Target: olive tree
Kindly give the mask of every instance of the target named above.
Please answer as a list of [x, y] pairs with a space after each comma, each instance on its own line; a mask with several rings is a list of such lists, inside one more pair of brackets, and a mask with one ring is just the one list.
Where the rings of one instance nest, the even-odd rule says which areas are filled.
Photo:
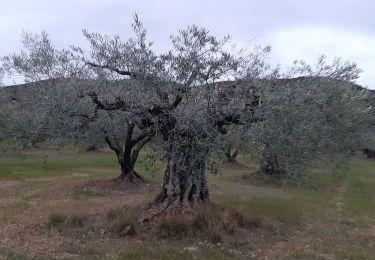
[[[165, 54], [155, 54], [152, 43], [147, 40], [147, 32], [136, 16], [133, 26], [135, 37], [124, 41], [118, 36], [112, 37], [95, 33], [83, 32], [90, 45], [89, 50], [75, 46], [64, 61], [69, 75], [64, 77], [83, 85], [78, 96], [71, 100], [78, 100], [68, 106], [79, 110], [78, 116], [82, 117], [82, 111], [91, 106], [90, 113], [84, 113], [83, 117], [89, 121], [100, 116], [118, 119], [126, 124], [128, 132], [135, 128], [140, 132], [140, 136], [160, 138], [161, 147], [166, 163], [163, 184], [160, 191], [141, 217], [141, 221], [146, 221], [156, 216], [181, 212], [194, 212], [195, 205], [209, 201], [209, 189], [206, 178], [207, 162], [220, 144], [220, 135], [225, 135], [231, 127], [243, 127], [242, 135], [263, 146], [269, 151], [284, 155], [280, 159], [288, 161], [286, 171], [293, 171], [293, 167], [301, 162], [301, 155], [311, 161], [317, 160], [314, 155], [340, 145], [338, 141], [346, 143], [347, 139], [331, 138], [343, 126], [347, 121], [342, 119], [350, 109], [351, 97], [347, 95], [346, 81], [331, 82], [337, 74], [342, 73], [341, 67], [329, 66], [331, 74], [324, 78], [315, 76], [313, 71], [309, 71], [305, 77], [294, 80], [298, 83], [293, 87], [285, 87], [286, 81], [277, 69], [270, 68], [266, 60], [271, 47], [255, 48], [252, 53], [230, 49], [230, 37], [219, 39], [209, 33], [206, 29], [195, 26], [190, 26], [171, 37], [173, 47]], [[58, 102], [64, 95], [55, 95], [55, 102], [49, 102], [52, 110], [66, 111], [65, 106], [68, 102]], [[300, 66], [288, 77], [293, 77], [306, 67]], [[274, 137], [279, 135], [288, 142], [276, 142]], [[355, 72], [356, 66], [345, 66], [349, 73]], [[126, 143], [133, 143], [132, 135], [126, 134]], [[68, 118], [64, 117], [60, 124], [71, 124]], [[277, 129], [279, 124], [285, 124], [281, 131]], [[112, 128], [122, 131], [116, 123]], [[66, 88], [57, 88], [62, 92]], [[311, 164], [303, 164], [310, 168]], [[57, 130], [65, 129], [60, 126]], [[335, 105], [330, 105], [332, 100]], [[68, 115], [72, 113], [70, 108]]]
[[[102, 74], [94, 78], [77, 57], [72, 50], [58, 50], [54, 48], [46, 33], [42, 31], [41, 35], [23, 34], [22, 40], [25, 48], [20, 54], [14, 54], [2, 58], [4, 70], [11, 75], [15, 73], [23, 75], [26, 82], [32, 82], [22, 86], [12, 87], [3, 103], [14, 109], [12, 114], [15, 118], [13, 126], [12, 137], [22, 139], [27, 142], [39, 136], [47, 137], [51, 140], [58, 141], [76, 141], [94, 143], [105, 143], [115, 152], [121, 167], [121, 174], [118, 178], [132, 183], [143, 182], [144, 178], [134, 171], [134, 166], [140, 150], [151, 139], [152, 134], [148, 132], [142, 132], [132, 121], [132, 116], [127, 112], [100, 109], [100, 105], [97, 101], [99, 95], [108, 99], [118, 98], [127, 92], [122, 82]], [[124, 85], [130, 86], [132, 82]]]
[[[139, 129], [145, 129], [161, 137], [164, 154], [167, 164], [162, 189], [143, 218], [146, 219], [165, 212], [173, 212], [182, 209], [190, 209], [194, 202], [202, 202], [208, 200], [209, 195], [205, 174], [206, 160], [219, 132], [224, 132], [224, 125], [231, 121], [238, 122], [237, 116], [230, 113], [243, 103], [237, 102], [226, 114], [224, 104], [219, 103], [219, 87], [217, 82], [236, 78], [243, 60], [235, 57], [225, 50], [229, 38], [219, 40], [209, 34], [206, 30], [194, 26], [182, 31], [176, 36], [171, 36], [174, 48], [169, 52], [162, 55], [157, 55], [151, 50], [152, 45], [146, 41], [146, 31], [136, 19], [135, 33], [137, 38], [123, 42], [117, 37], [112, 38], [95, 34], [88, 34], [91, 45], [91, 52], [88, 58], [83, 50], [78, 50], [79, 59], [96, 73], [108, 73], [114, 77], [121, 76], [128, 78], [126, 95], [131, 98], [118, 97], [114, 100], [110, 101], [93, 93], [91, 97], [97, 103], [100, 110], [115, 110], [131, 113]], [[250, 100], [252, 94], [243, 88], [243, 93]], [[129, 82], [134, 82], [133, 87]]]
[[44, 110], [40, 108], [40, 103], [42, 103], [44, 98], [39, 88], [32, 84], [25, 88], [21, 85], [17, 86], [12, 86], [2, 87], [0, 90], [0, 112], [1, 122], [0, 126], [2, 134], [1, 138], [3, 143], [2, 147], [2, 153], [15, 152], [33, 142], [40, 137], [38, 134], [43, 126], [42, 117], [43, 119]]
[[[59, 126], [50, 128], [47, 132], [56, 131], [50, 135], [60, 137], [65, 136], [65, 139], [81, 140], [81, 142], [92, 143], [107, 144], [109, 148], [115, 152], [121, 169], [121, 173], [118, 179], [131, 183], [135, 183], [144, 182], [144, 178], [135, 171], [134, 167], [140, 151], [146, 143], [150, 141], [154, 133], [148, 129], [142, 129], [138, 128], [135, 122], [135, 118], [132, 114], [125, 111], [114, 109], [102, 109], [107, 104], [101, 103], [100, 99], [113, 100], [117, 100], [128, 92], [125, 88], [136, 87], [131, 81], [125, 83], [121, 81], [111, 81], [104, 78], [92, 80], [86, 79], [69, 80], [69, 85], [65, 83], [52, 91], [54, 99], [50, 98], [47, 103], [49, 107], [46, 118], [50, 121], [50, 125]], [[60, 133], [63, 128], [65, 133]], [[131, 101], [131, 96], [127, 98]]]
[[292, 75], [299, 76], [292, 79], [285, 78], [277, 80], [264, 96], [263, 101], [263, 121], [259, 126], [260, 140], [262, 149], [263, 159], [261, 163], [261, 171], [274, 176], [281, 177], [298, 182], [303, 177], [311, 177], [312, 165], [324, 159], [340, 162], [332, 156], [349, 156], [351, 151], [357, 150], [360, 146], [363, 130], [367, 130], [362, 123], [368, 120], [364, 117], [366, 108], [364, 102], [366, 94], [357, 90], [352, 82], [357, 78], [360, 71], [354, 63], [344, 63], [337, 59], [330, 65], [325, 61], [325, 57], [321, 57], [316, 66], [309, 66], [304, 63], [292, 69]]

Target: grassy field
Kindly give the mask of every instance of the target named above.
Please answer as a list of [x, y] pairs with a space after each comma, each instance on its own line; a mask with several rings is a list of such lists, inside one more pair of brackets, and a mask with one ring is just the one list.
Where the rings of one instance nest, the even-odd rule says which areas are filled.
[[[254, 223], [252, 228], [237, 227], [230, 229], [232, 234], [221, 234], [191, 233], [191, 226], [177, 221], [163, 223], [152, 230], [135, 228], [129, 221], [135, 218], [158, 191], [163, 175], [158, 173], [153, 177], [144, 174], [148, 181], [148, 185], [132, 188], [121, 188], [108, 181], [118, 175], [119, 171], [114, 155], [110, 152], [91, 153], [68, 150], [62, 151], [37, 150], [28, 152], [24, 157], [13, 157], [0, 160], [0, 259], [197, 259], [375, 259], [375, 161], [356, 158], [345, 175], [322, 173], [317, 188], [281, 186], [277, 183], [255, 174], [255, 166], [245, 160], [246, 167], [224, 167], [218, 175], [208, 175], [212, 202], [228, 210], [237, 212]], [[141, 155], [137, 168], [138, 172], [145, 173], [144, 159]]]

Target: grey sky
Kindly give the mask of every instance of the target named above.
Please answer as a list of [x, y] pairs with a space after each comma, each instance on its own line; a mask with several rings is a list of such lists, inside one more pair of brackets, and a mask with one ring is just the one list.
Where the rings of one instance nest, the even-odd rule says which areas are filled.
[[33, 32], [47, 31], [57, 47], [66, 47], [69, 43], [82, 44], [84, 40], [81, 33], [82, 27], [92, 31], [110, 34], [118, 34], [126, 38], [131, 32], [132, 15], [137, 12], [148, 29], [149, 37], [154, 42], [156, 50], [165, 50], [170, 46], [169, 35], [190, 24], [195, 24], [205, 27], [218, 36], [231, 35], [233, 42], [241, 46], [250, 46], [256, 44], [270, 44], [273, 49], [272, 61], [287, 65], [297, 58], [312, 62], [321, 54], [326, 54], [330, 59], [337, 56], [356, 62], [364, 71], [358, 83], [375, 89], [375, 19], [373, 15], [375, 8], [375, 0], [304, 0], [265, 0], [261, 1], [249, 0], [216, 1], [212, 0], [164, 0], [156, 1], [86, 0], [68, 0], [62, 1], [40, 0], [0, 0], [0, 31], [1, 41], [0, 56], [17, 50], [21, 47], [19, 39], [23, 30]]

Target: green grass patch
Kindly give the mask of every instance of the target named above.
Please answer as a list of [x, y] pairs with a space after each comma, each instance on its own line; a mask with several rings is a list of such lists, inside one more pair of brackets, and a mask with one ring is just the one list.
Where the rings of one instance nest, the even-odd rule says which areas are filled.
[[48, 153], [42, 152], [38, 152], [26, 153], [21, 156], [10, 158], [2, 158], [0, 161], [0, 178], [7, 179], [18, 179], [42, 177], [51, 177], [67, 175], [77, 172], [86, 172], [90, 174], [89, 168], [105, 170], [112, 172], [118, 170], [118, 165], [112, 153], [105, 152], [96, 154], [92, 153], [78, 153], [75, 151], [64, 151], [60, 152], [56, 151], [48, 151]]
[[361, 160], [355, 159], [349, 173], [345, 178], [346, 182], [346, 191], [344, 197], [344, 204], [345, 212], [351, 215], [366, 215], [375, 216], [375, 161], [371, 160]]
[[[0, 158], [0, 179], [9, 179], [13, 180], [18, 179], [32, 178], [53, 177], [74, 175], [77, 178], [84, 176], [92, 178], [107, 178], [109, 179], [117, 177], [120, 173], [120, 167], [117, 161], [116, 156], [112, 151], [93, 152], [83, 152], [75, 150], [63, 150], [61, 151], [51, 150], [41, 151], [27, 151], [22, 154]], [[140, 154], [139, 159], [136, 164], [135, 169], [143, 175], [148, 180], [154, 182], [158, 182], [163, 178], [162, 174], [156, 174], [154, 179], [145, 172], [145, 154]], [[158, 172], [162, 173], [164, 168], [158, 163]]]

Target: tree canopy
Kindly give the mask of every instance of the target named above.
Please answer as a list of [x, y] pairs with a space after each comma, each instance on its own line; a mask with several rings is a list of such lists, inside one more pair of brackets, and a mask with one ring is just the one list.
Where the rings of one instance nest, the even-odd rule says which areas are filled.
[[111, 36], [82, 31], [90, 46], [88, 50], [77, 46], [61, 50], [54, 49], [45, 32], [39, 35], [24, 34], [25, 51], [2, 58], [6, 71], [22, 73], [27, 81], [47, 80], [46, 96], [37, 110], [48, 132], [53, 136], [79, 135], [102, 136], [119, 156], [119, 161], [132, 155], [131, 150], [115, 146], [137, 145], [152, 138], [158, 138], [167, 164], [162, 189], [141, 219], [145, 221], [161, 214], [192, 210], [193, 206], [209, 199], [208, 187], [205, 175], [208, 160], [221, 144], [219, 136], [227, 134], [229, 129], [241, 127], [241, 137], [249, 143], [257, 145], [263, 156], [263, 170], [282, 175], [306, 176], [317, 161], [333, 154], [344, 154], [361, 146], [361, 126], [365, 120], [365, 114], [369, 107], [363, 101], [367, 93], [354, 89], [353, 84], [360, 71], [354, 63], [342, 62], [339, 58], [329, 65], [324, 57], [320, 58], [316, 66], [310, 66], [303, 62], [297, 62], [287, 70], [271, 66], [267, 61], [271, 47], [255, 47], [253, 51], [233, 49], [228, 36], [218, 39], [205, 29], [193, 25], [171, 36], [172, 47], [170, 51], [160, 54], [154, 52], [152, 43], [147, 39], [147, 32], [136, 15], [133, 24], [135, 37], [123, 41], [119, 36]]

